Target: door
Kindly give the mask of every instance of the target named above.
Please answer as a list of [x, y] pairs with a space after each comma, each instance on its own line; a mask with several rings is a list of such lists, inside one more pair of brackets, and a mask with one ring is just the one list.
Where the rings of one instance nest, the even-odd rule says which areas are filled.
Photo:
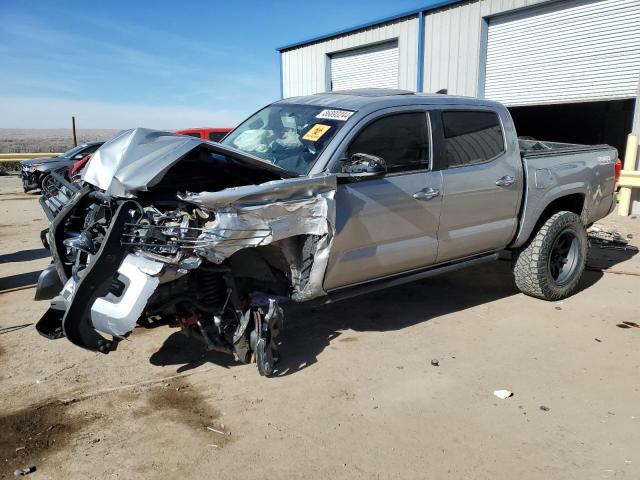
[[517, 227], [519, 205], [523, 186], [522, 169], [519, 151], [507, 151], [501, 121], [494, 111], [470, 110], [450, 110], [439, 112], [438, 128], [434, 129], [434, 144], [443, 164], [447, 166], [443, 171], [443, 191], [442, 210], [438, 235], [438, 248], [437, 263], [481, 253], [503, 249], [512, 240]]
[[552, 2], [548, 5], [490, 19], [488, 26], [485, 85], [485, 97], [511, 106], [567, 103], [636, 97], [640, 67], [640, 0], [615, 0], [581, 1]]
[[388, 42], [379, 45], [333, 54], [330, 61], [331, 79], [331, 91], [370, 87], [381, 88], [398, 88], [399, 65], [398, 60], [398, 42]]
[[363, 282], [429, 265], [435, 261], [437, 253], [437, 232], [440, 213], [442, 181], [441, 172], [432, 170], [430, 129], [426, 112], [413, 110], [407, 112], [382, 115], [363, 121], [363, 125], [347, 140], [348, 148], [344, 154], [365, 153], [384, 158], [388, 171], [385, 177], [340, 184], [336, 194], [336, 232], [332, 247], [324, 285], [327, 290]]

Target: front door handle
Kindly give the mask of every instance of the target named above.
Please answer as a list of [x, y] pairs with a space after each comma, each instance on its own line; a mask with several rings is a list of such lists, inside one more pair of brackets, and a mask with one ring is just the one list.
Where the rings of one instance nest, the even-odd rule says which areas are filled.
[[511, 176], [507, 175], [506, 175], [498, 179], [495, 183], [496, 185], [502, 187], [508, 187], [514, 184], [515, 182], [515, 178]]
[[432, 199], [440, 195], [440, 190], [433, 188], [429, 187], [416, 192], [413, 196], [414, 199], [422, 201], [427, 201]]

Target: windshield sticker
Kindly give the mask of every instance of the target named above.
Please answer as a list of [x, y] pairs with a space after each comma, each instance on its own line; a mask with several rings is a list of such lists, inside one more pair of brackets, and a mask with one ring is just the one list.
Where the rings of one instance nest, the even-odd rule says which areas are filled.
[[346, 110], [326, 109], [317, 114], [316, 118], [333, 120], [344, 121], [348, 120], [355, 112]]
[[332, 127], [328, 125], [316, 124], [301, 138], [304, 140], [316, 142]]

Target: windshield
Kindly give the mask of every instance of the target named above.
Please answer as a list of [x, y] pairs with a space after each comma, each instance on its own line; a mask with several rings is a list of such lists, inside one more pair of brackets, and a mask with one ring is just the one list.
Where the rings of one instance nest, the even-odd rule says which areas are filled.
[[353, 112], [345, 110], [326, 109], [318, 106], [286, 104], [274, 104], [263, 109], [250, 117], [225, 137], [221, 144], [226, 145], [268, 161], [286, 170], [302, 175], [307, 174], [322, 151]]
[[87, 147], [87, 146], [88, 145], [84, 144], [73, 148], [61, 154], [60, 157], [70, 158], [81, 151]]

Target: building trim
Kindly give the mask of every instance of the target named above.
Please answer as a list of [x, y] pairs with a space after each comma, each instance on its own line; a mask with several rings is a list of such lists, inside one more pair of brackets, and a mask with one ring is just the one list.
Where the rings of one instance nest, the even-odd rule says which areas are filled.
[[276, 51], [281, 52], [289, 50], [307, 45], [364, 29], [381, 24], [422, 14], [431, 10], [457, 3], [460, 3], [466, 0], [436, 0], [431, 2], [422, 8], [404, 12], [387, 17], [364, 23], [356, 26], [333, 32], [302, 41], [297, 42], [276, 48]]
[[329, 53], [325, 54], [325, 91], [327, 92], [331, 92], [332, 90], [332, 83], [331, 60], [331, 55], [332, 54]]
[[480, 45], [479, 54], [478, 80], [477, 91], [477, 98], [485, 98], [486, 71], [488, 40], [488, 36], [489, 18], [484, 16], [481, 20]]
[[283, 64], [282, 55], [278, 55], [279, 59], [279, 75], [280, 79], [279, 83], [280, 89], [280, 99], [284, 99], [284, 85], [283, 83], [284, 79]]
[[417, 79], [416, 92], [420, 93], [423, 92], [424, 84], [423, 86], [424, 78], [424, 47], [425, 25], [424, 11], [420, 11], [418, 15], [418, 30], [417, 67]]

